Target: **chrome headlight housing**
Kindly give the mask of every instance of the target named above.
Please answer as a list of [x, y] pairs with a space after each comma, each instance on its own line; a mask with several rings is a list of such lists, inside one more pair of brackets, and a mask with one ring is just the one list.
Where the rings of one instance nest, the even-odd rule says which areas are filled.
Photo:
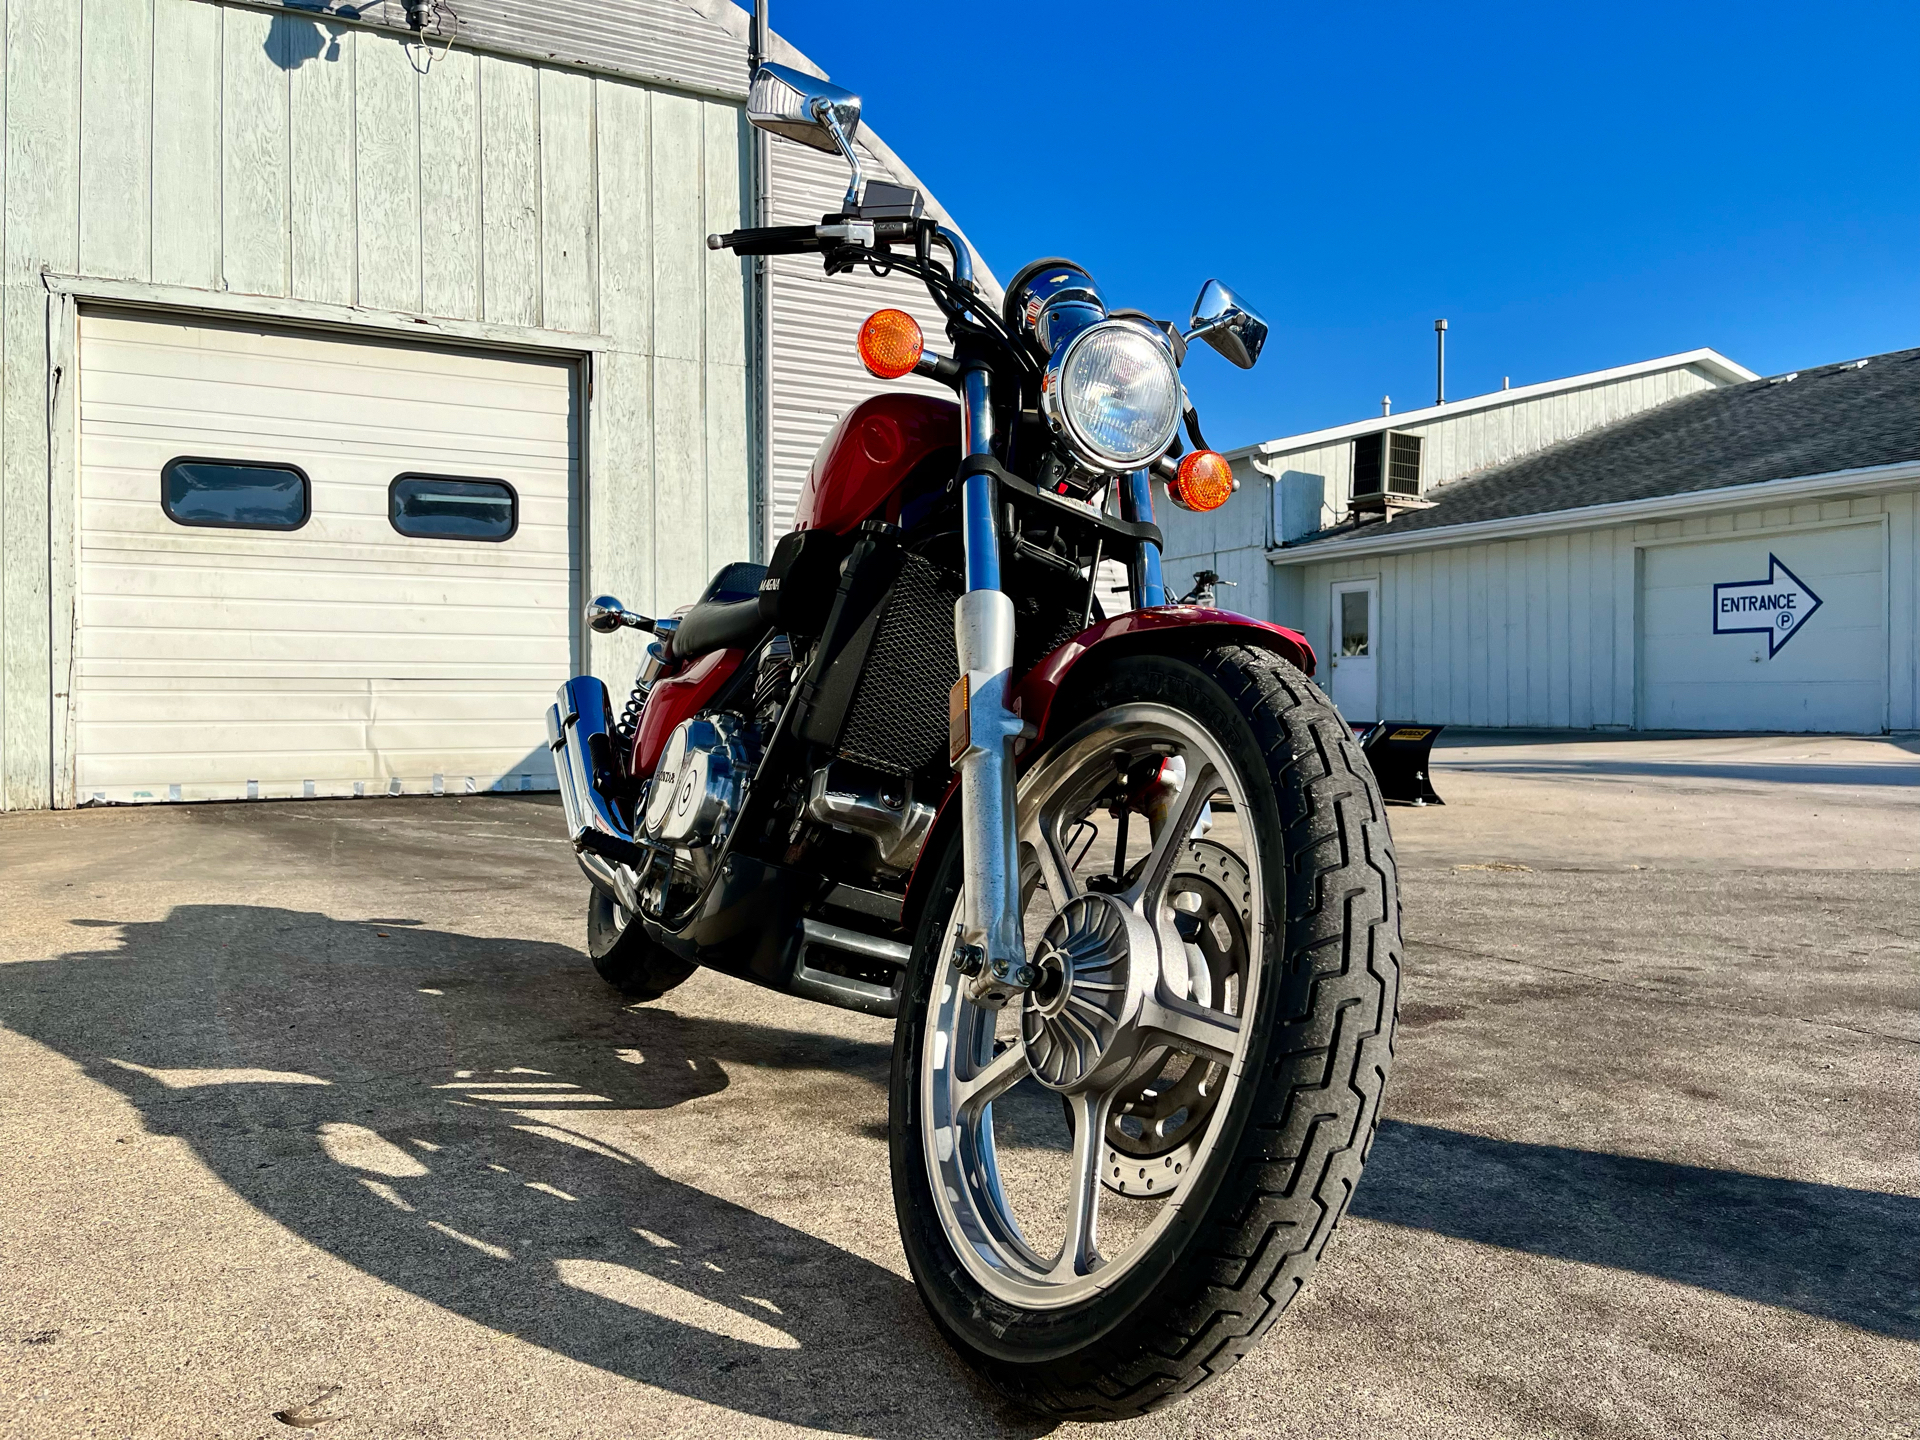
[[1163, 335], [1129, 318], [1098, 322], [1081, 331], [1051, 359], [1042, 381], [1041, 408], [1051, 426], [1077, 458], [1095, 470], [1135, 470], [1158, 458], [1171, 445], [1181, 410], [1181, 388], [1174, 359]]

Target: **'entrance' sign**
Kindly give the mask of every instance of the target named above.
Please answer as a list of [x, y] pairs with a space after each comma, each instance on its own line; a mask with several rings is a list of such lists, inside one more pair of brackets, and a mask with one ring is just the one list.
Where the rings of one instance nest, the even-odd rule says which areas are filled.
[[1765, 633], [1769, 636], [1769, 658], [1777, 654], [1823, 602], [1774, 555], [1769, 555], [1769, 578], [1758, 581], [1717, 583], [1713, 587], [1713, 630], [1714, 634]]

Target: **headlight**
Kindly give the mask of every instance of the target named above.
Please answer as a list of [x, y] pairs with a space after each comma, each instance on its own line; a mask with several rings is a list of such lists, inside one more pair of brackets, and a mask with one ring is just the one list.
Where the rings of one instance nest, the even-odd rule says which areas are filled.
[[1180, 385], [1169, 348], [1133, 320], [1116, 320], [1097, 323], [1078, 334], [1050, 366], [1042, 390], [1043, 408], [1052, 424], [1082, 460], [1103, 469], [1134, 469], [1158, 457], [1171, 444], [1180, 411]]

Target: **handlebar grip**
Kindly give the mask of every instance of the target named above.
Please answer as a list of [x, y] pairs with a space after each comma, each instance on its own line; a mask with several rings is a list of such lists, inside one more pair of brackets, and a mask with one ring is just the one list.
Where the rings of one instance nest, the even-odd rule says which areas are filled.
[[818, 251], [822, 246], [815, 226], [810, 225], [750, 228], [708, 236], [709, 249], [729, 249], [742, 256], [803, 254]]

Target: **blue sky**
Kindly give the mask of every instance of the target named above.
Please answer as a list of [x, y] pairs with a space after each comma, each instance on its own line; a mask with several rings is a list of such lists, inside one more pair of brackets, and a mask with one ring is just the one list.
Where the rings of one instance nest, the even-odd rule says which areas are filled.
[[1707, 345], [1765, 375], [1920, 343], [1920, 4], [1380, 5], [923, 3], [772, 0], [774, 28], [866, 101], [866, 117], [969, 231], [1003, 280], [1030, 257], [1063, 254], [1088, 266], [1116, 302], [1183, 319], [1201, 280], [1218, 274], [1262, 310], [1274, 329], [1258, 370], [1240, 373], [1208, 351], [1188, 361], [1187, 377], [1213, 444], [1222, 448], [1377, 414], [1383, 393], [1402, 411], [1433, 401], [1433, 318], [1448, 317], [1448, 394], [1454, 398]]

